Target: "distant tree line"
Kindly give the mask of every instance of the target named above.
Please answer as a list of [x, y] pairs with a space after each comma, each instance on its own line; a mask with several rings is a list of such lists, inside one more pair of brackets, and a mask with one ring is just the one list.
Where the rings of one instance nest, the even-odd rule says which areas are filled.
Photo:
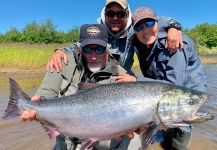
[[202, 24], [196, 25], [196, 27], [190, 30], [189, 29], [185, 29], [184, 32], [186, 34], [193, 39], [196, 45], [203, 46], [210, 48], [217, 47], [217, 23], [215, 24], [211, 24], [206, 23]]
[[31, 23], [26, 25], [24, 29], [20, 32], [19, 30], [14, 27], [4, 34], [0, 34], [0, 43], [5, 42], [23, 42], [32, 44], [37, 43], [63, 43], [70, 42], [70, 43], [78, 41], [79, 37], [79, 28], [77, 27], [72, 28], [72, 29], [67, 32], [59, 32], [57, 31], [55, 26], [50, 19], [48, 19], [43, 22], [39, 24], [35, 23], [37, 22], [33, 22]]
[[[0, 34], [0, 43], [5, 42], [24, 42], [33, 44], [34, 43], [72, 43], [78, 41], [79, 37], [79, 28], [77, 27], [72, 28], [70, 31], [66, 32], [59, 32], [57, 31], [55, 26], [50, 19], [48, 19], [38, 25], [35, 21], [26, 25], [24, 29], [20, 31], [14, 27], [4, 34]], [[217, 47], [217, 24], [213, 24], [203, 23], [205, 24], [196, 25], [196, 27], [192, 29], [185, 29], [184, 32], [186, 34], [192, 38], [196, 44], [197, 45], [208, 47], [208, 48]]]

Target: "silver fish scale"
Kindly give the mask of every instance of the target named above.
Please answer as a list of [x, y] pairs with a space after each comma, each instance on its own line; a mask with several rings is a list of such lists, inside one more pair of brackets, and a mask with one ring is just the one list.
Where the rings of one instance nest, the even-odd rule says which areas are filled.
[[[109, 137], [102, 137], [109, 134], [110, 136], [120, 131], [120, 127], [125, 130], [131, 129], [148, 122], [152, 120], [155, 113], [157, 111], [152, 109], [156, 107], [157, 102], [160, 98], [160, 93], [162, 86], [155, 85], [151, 84], [130, 83], [126, 84], [124, 83], [117, 86], [117, 84], [103, 85], [87, 91], [75, 95], [64, 97], [58, 99], [50, 100], [47, 102], [42, 102], [44, 101], [38, 103], [39, 107], [36, 108], [41, 119], [46, 121], [51, 122], [60, 130], [64, 133], [70, 133], [75, 136], [82, 137], [92, 136], [100, 138], [100, 139]], [[124, 125], [127, 128], [123, 128]]]
[[35, 103], [33, 107], [38, 113], [37, 119], [38, 118], [46, 123], [47, 122], [50, 126], [54, 126], [56, 130], [66, 135], [81, 138], [100, 139], [98, 140], [108, 139], [115, 135], [120, 134], [126, 131], [132, 130], [140, 126], [145, 125], [151, 122], [159, 122], [158, 115], [157, 116], [158, 103], [161, 99], [164, 94], [168, 91], [178, 92], [173, 89], [179, 89], [183, 90], [185, 94], [185, 89], [169, 84], [154, 82], [134, 82], [132, 83], [123, 83], [103, 85], [98, 86], [94, 88], [77, 94], [56, 99], [42, 101]]

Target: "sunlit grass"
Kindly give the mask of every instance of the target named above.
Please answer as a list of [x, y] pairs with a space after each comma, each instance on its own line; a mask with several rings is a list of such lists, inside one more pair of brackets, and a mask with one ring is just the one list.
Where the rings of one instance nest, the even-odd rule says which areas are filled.
[[[69, 45], [68, 43], [64, 44], [34, 44], [14, 43], [6, 43], [2, 44], [1, 42], [0, 47], [0, 68], [7, 68], [22, 69], [26, 69], [37, 68], [46, 66], [47, 62], [54, 50], [55, 49], [61, 47], [68, 47]], [[205, 47], [200, 46], [198, 52], [199, 55], [206, 55], [217, 54], [217, 47], [209, 49]], [[201, 59], [203, 63], [217, 63], [217, 59], [216, 58], [202, 57]], [[139, 64], [137, 57], [134, 54], [134, 66], [138, 66]]]
[[197, 52], [197, 53], [201, 55], [205, 55], [216, 54], [217, 56], [217, 47], [209, 48], [208, 48], [204, 46], [199, 46]]
[[46, 65], [48, 60], [53, 52], [56, 48], [68, 46], [68, 44], [47, 44], [49, 45], [43, 44], [31, 44], [33, 45], [27, 44], [22, 44], [18, 43], [14, 44], [9, 43], [7, 44], [0, 44], [0, 67], [3, 68], [20, 68], [24, 69], [25, 68], [29, 69], [30, 68], [41, 67]]

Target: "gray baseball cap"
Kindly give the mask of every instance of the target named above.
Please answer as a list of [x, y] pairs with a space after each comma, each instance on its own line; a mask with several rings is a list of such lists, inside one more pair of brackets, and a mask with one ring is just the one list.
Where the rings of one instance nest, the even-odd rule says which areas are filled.
[[105, 47], [107, 46], [108, 38], [108, 32], [106, 26], [103, 24], [85, 24], [80, 27], [80, 38], [81, 48], [90, 44], [95, 44]]

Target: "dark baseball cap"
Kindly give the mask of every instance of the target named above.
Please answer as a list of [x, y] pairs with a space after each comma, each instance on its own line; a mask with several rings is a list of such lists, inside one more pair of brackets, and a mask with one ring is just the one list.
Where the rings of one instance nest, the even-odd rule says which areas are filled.
[[139, 9], [138, 7], [134, 13], [133, 12], [132, 18], [133, 22], [133, 26], [141, 20], [146, 19], [153, 19], [157, 21], [158, 20], [156, 15], [152, 9], [147, 7], [139, 7]]
[[105, 47], [107, 46], [108, 38], [108, 32], [106, 26], [103, 24], [85, 24], [80, 27], [80, 38], [81, 48], [90, 44], [95, 44]]

